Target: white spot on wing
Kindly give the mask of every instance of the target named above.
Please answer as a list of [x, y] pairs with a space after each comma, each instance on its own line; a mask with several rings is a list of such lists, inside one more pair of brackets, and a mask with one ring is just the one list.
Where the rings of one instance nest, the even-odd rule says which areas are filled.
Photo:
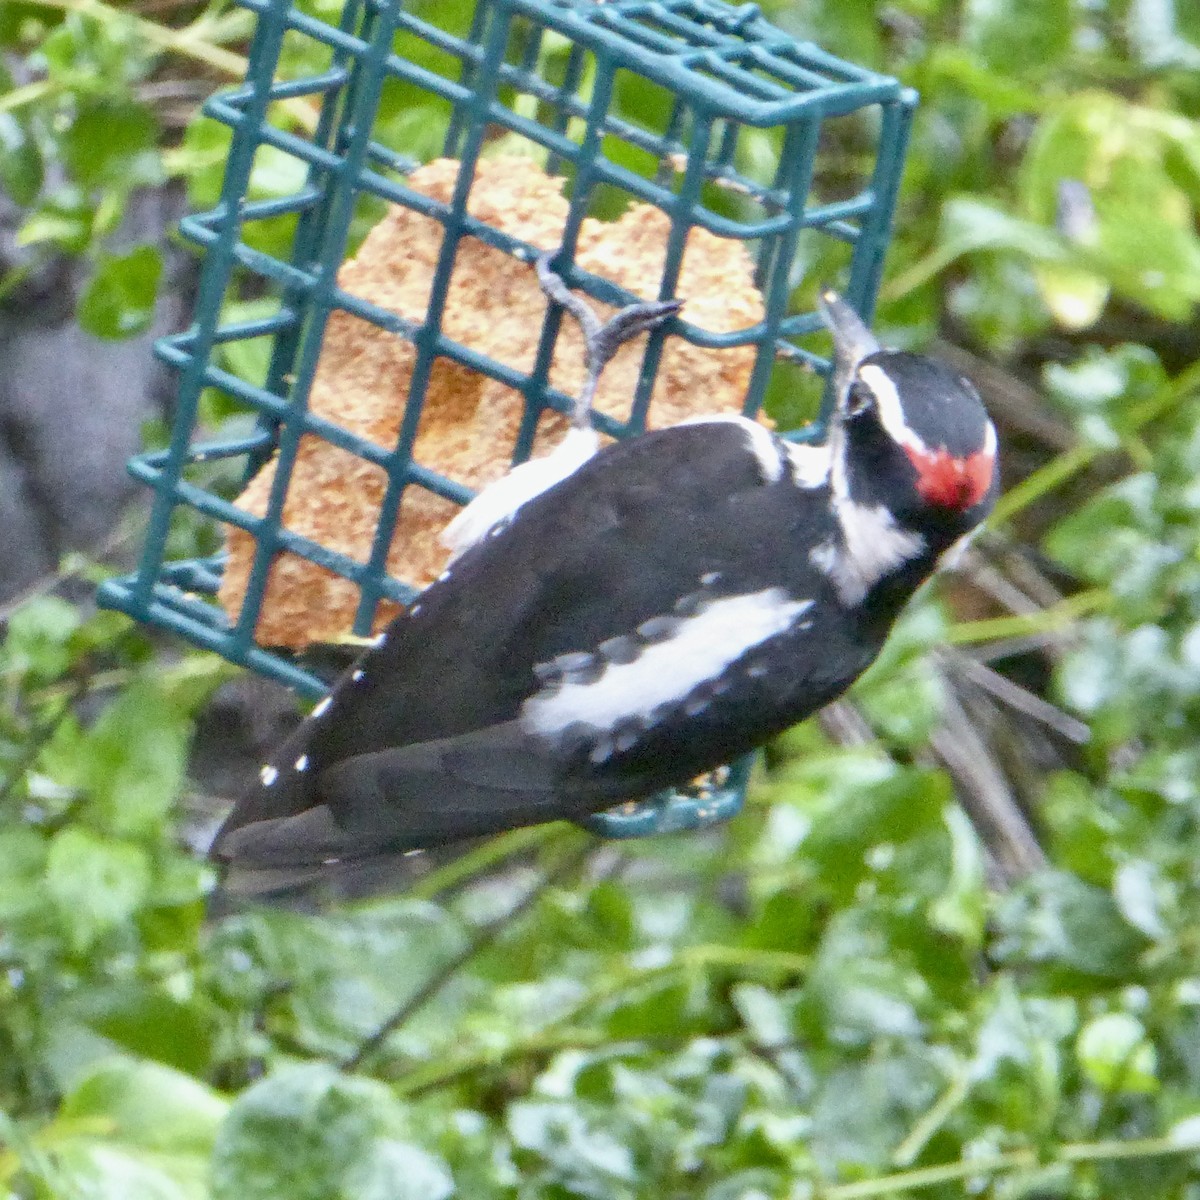
[[719, 414], [690, 418], [679, 425], [689, 425], [705, 423], [728, 423], [740, 427], [745, 435], [747, 450], [757, 459], [759, 470], [764, 482], [775, 482], [782, 478], [785, 467], [785, 459], [779, 440], [767, 428], [756, 421], [737, 414]]
[[299, 772], [302, 772], [306, 770], [309, 764], [309, 760], [307, 754], [303, 754], [297, 758], [294, 764], [294, 769]]
[[596, 430], [571, 427], [561, 442], [549, 454], [518, 465], [502, 478], [485, 488], [450, 521], [440, 534], [441, 542], [451, 550], [451, 562], [511, 518], [522, 505], [569, 476], [597, 453], [601, 442]]
[[699, 686], [716, 679], [740, 657], [774, 636], [784, 633], [813, 602], [809, 600], [792, 600], [782, 588], [770, 588], [759, 592], [713, 600], [690, 617], [681, 620], [675, 635], [644, 647], [634, 662], [610, 665], [592, 682], [568, 682], [555, 690], [542, 691], [527, 699], [522, 710], [522, 720], [534, 733], [554, 735], [578, 723], [597, 729], [611, 730], [627, 719], [651, 721], [656, 709], [681, 704]]
[[263, 786], [269, 787], [273, 785], [278, 777], [278, 771], [274, 766], [268, 765], [264, 765], [260, 771], [260, 779]]
[[364, 678], [365, 672], [360, 668], [356, 668], [352, 673], [351, 677], [353, 682], [359, 682]]
[[332, 698], [327, 695], [316, 705], [311, 714], [311, 719], [318, 719], [329, 709], [332, 703]]

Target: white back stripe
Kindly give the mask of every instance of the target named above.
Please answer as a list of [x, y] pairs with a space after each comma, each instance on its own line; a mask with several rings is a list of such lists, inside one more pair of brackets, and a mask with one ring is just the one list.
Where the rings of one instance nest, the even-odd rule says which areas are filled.
[[450, 562], [484, 538], [494, 528], [514, 515], [521, 506], [571, 475], [598, 452], [600, 444], [599, 434], [595, 430], [571, 427], [562, 440], [550, 453], [515, 466], [508, 474], [486, 487], [447, 524], [440, 534], [440, 541], [452, 551]]
[[813, 604], [813, 600], [791, 600], [782, 588], [773, 588], [754, 593], [712, 600], [693, 616], [681, 620], [676, 633], [663, 641], [644, 646], [635, 661], [625, 664], [610, 663], [594, 682], [569, 683], [537, 693], [524, 702], [521, 721], [536, 734], [555, 735], [578, 723], [605, 732], [625, 721], [650, 719], [657, 709], [682, 703], [696, 687], [717, 679], [742, 656], [765, 641], [784, 632]]
[[736, 414], [714, 414], [690, 418], [678, 424], [682, 426], [709, 423], [733, 424], [740, 427], [745, 435], [747, 450], [757, 459], [759, 470], [764, 482], [773, 483], [783, 477], [785, 461], [779, 442], [769, 429], [755, 420]]
[[792, 466], [793, 477], [798, 485], [805, 488], [815, 488], [825, 485], [829, 480], [831, 465], [831, 453], [829, 444], [796, 443], [785, 441], [785, 449]]

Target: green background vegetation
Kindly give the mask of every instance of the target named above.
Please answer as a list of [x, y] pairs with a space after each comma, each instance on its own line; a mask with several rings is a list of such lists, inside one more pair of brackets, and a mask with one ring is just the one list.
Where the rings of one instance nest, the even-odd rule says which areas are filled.
[[[897, 74], [923, 94], [878, 323], [906, 345], [941, 337], [1010, 396], [1009, 490], [978, 553], [1008, 607], [973, 611], [957, 582], [926, 590], [843, 714], [857, 736], [810, 722], [774, 747], [742, 817], [717, 833], [603, 847], [565, 826], [514, 833], [422, 877], [408, 893], [311, 916], [253, 911], [203, 926], [207, 874], [191, 841], [197, 806], [186, 772], [194, 716], [231, 668], [202, 654], [172, 655], [124, 619], [69, 603], [50, 585], [9, 610], [0, 659], [0, 1196], [142, 1200], [607, 1198], [1124, 1197], [1200, 1197], [1200, 367], [1195, 305], [1200, 296], [1200, 8], [1180, 0], [808, 0], [774, 3], [769, 15], [841, 55]], [[123, 337], [147, 326], [164, 266], [159, 248], [110, 244], [133, 189], [181, 180], [196, 206], [213, 202], [227, 133], [191, 116], [191, 98], [240, 76], [250, 16], [223, 6], [12, 0], [0, 9], [0, 40], [19, 76], [0, 80], [0, 187], [28, 211], [20, 236], [36, 253], [81, 255], [93, 268], [77, 319], [100, 337]], [[1023, 728], [1003, 703], [980, 745], [1032, 816], [1042, 850], [1017, 866], [994, 861], [961, 807], [938, 738], [963, 713], [961, 659], [1022, 646], [1040, 663], [1036, 714], [1076, 736], [1024, 772], [996, 750]], [[402, 108], [387, 115], [392, 143], [423, 157], [437, 150], [435, 116]], [[1085, 184], [1095, 211], [1076, 229], [1054, 221], [1064, 177]], [[264, 157], [254, 185], [264, 196], [293, 187], [287, 165]], [[65, 571], [94, 581], [106, 568], [80, 559]], [[334, 0], [305, 0], [328, 20]]]

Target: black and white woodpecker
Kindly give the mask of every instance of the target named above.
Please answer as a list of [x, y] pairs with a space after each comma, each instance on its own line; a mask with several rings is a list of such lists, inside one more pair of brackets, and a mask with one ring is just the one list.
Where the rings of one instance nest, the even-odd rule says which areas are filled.
[[373, 871], [411, 850], [595, 811], [679, 785], [751, 750], [842, 694], [875, 658], [903, 605], [952, 547], [988, 514], [997, 494], [996, 434], [972, 385], [931, 358], [882, 348], [848, 305], [828, 292], [821, 310], [835, 342], [834, 409], [825, 445], [790, 444], [752, 420], [729, 416], [702, 418], [600, 448], [586, 420], [598, 375], [621, 341], [670, 317], [678, 304], [632, 305], [603, 327], [543, 261], [538, 266], [544, 289], [582, 321], [590, 368], [573, 431], [556, 451], [517, 469], [472, 502], [447, 531], [455, 556], [449, 568], [352, 668], [262, 768], [257, 785], [238, 802], [213, 843], [227, 894], [266, 894], [365, 866]]

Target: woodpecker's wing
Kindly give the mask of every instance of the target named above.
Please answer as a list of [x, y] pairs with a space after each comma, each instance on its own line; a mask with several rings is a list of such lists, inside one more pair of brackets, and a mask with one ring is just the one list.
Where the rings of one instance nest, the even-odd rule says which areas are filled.
[[[588, 811], [662, 787], [662, 767], [564, 775], [572, 733], [553, 713], [542, 734], [521, 716], [524, 705], [555, 687], [554, 672], [590, 702], [582, 681], [599, 653], [621, 656], [655, 640], [664, 671], [652, 680], [662, 712], [686, 697], [671, 693], [671, 622], [687, 625], [678, 608], [698, 596], [711, 600], [769, 597], [745, 610], [764, 625], [764, 637], [782, 630], [780, 614], [797, 614], [824, 580], [804, 556], [781, 553], [783, 540], [815, 545], [829, 516], [819, 472], [798, 472], [794, 456], [766, 430], [746, 420], [721, 420], [676, 427], [612, 446], [550, 490], [526, 502], [506, 525], [466, 552], [340, 683], [265, 768], [259, 786], [237, 805], [214, 844], [218, 859], [280, 870], [461, 838]], [[608, 687], [602, 698], [615, 727], [625, 698]], [[705, 627], [716, 639], [731, 632], [728, 620]], [[635, 713], [642, 697], [627, 697]]]

